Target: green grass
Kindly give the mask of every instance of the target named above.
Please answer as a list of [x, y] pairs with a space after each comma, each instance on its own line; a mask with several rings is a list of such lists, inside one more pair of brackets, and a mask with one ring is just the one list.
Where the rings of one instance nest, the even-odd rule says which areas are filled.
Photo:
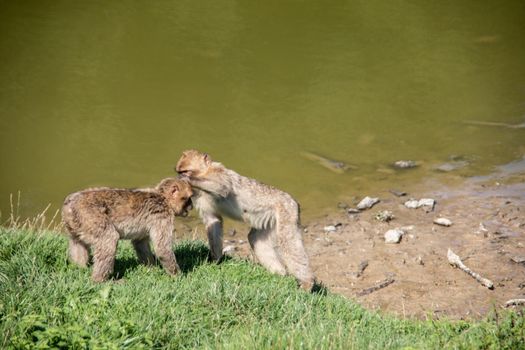
[[402, 320], [365, 310], [352, 301], [336, 295], [309, 294], [298, 289], [293, 278], [271, 275], [258, 265], [231, 258], [219, 265], [206, 263], [207, 248], [203, 242], [181, 242], [174, 248], [183, 272], [177, 279], [167, 276], [160, 267], [145, 267], [137, 263], [130, 245], [126, 242], [120, 243], [116, 267], [117, 280], [95, 285], [90, 280], [90, 269], [81, 269], [67, 263], [66, 255], [67, 240], [58, 234], [48, 233], [41, 234], [0, 228], [0, 348], [54, 348], [73, 349], [96, 348], [102, 349], [173, 348], [272, 349], [292, 348], [305, 349], [466, 348], [519, 349], [525, 345], [525, 326], [523, 313], [508, 312], [495, 314], [481, 322], [420, 321]]

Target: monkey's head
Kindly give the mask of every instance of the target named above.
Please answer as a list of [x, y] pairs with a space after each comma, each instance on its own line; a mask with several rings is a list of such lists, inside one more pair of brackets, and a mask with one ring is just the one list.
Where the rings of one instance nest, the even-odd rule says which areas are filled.
[[192, 209], [191, 198], [193, 194], [192, 188], [188, 181], [182, 179], [170, 178], [166, 178], [159, 183], [156, 188], [165, 198], [169, 206], [174, 210], [175, 214], [179, 216], [187, 216], [188, 211]]
[[208, 154], [200, 152], [196, 150], [185, 150], [182, 154], [176, 165], [175, 169], [183, 179], [185, 177], [193, 178], [197, 178], [203, 176], [209, 169], [212, 163], [212, 159]]

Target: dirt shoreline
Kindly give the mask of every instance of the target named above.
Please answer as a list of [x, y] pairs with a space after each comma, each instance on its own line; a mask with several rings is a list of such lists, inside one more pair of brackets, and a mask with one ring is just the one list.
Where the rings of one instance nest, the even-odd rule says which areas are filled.
[[[335, 202], [333, 211], [323, 217], [304, 221], [304, 241], [315, 275], [330, 291], [346, 296], [369, 308], [407, 318], [419, 318], [480, 319], [495, 307], [500, 309], [508, 299], [525, 298], [525, 263], [516, 263], [512, 259], [525, 258], [525, 172], [521, 169], [517, 172], [495, 173], [489, 176], [465, 179], [460, 185], [445, 186], [433, 179], [413, 187], [406, 196], [400, 197], [388, 192], [367, 194], [381, 199], [378, 204], [357, 214], [350, 214]], [[246, 228], [236, 223], [225, 222], [224, 244], [232, 255], [253, 259], [246, 238]], [[494, 282], [494, 289], [490, 290], [462, 271], [451, 266], [447, 260], [447, 248], [452, 249], [469, 268]], [[424, 208], [410, 209], [403, 205], [410, 198], [432, 198], [436, 200], [435, 210], [427, 212]], [[399, 244], [385, 244], [384, 234], [388, 229], [405, 227], [405, 233]], [[204, 238], [204, 227], [200, 224], [190, 230], [188, 225], [177, 234], [178, 238], [189, 235]], [[358, 296], [360, 292], [386, 279], [394, 279], [393, 283], [366, 295]], [[390, 210], [396, 217], [388, 223], [375, 219], [378, 211]], [[449, 227], [438, 226], [432, 222], [440, 216], [449, 219], [454, 223]], [[325, 226], [336, 225], [335, 232], [325, 232]], [[364, 265], [368, 264], [361, 274], [356, 273]], [[352, 208], [357, 203], [348, 203]]]
[[[380, 203], [366, 211], [355, 215], [332, 214], [317, 222], [309, 223], [305, 240], [316, 276], [333, 291], [354, 299], [368, 308], [377, 309], [400, 316], [421, 318], [445, 316], [454, 319], [483, 317], [493, 307], [500, 307], [509, 299], [525, 297], [525, 265], [513, 262], [511, 258], [525, 258], [525, 187], [523, 183], [497, 185], [468, 183], [461, 188], [409, 193], [409, 197], [420, 198], [434, 198], [437, 202], [433, 211], [427, 212], [422, 208], [410, 209], [402, 205], [407, 199], [385, 195]], [[495, 288], [490, 290], [482, 286], [464, 272], [450, 266], [447, 260], [448, 247], [460, 256], [466, 265], [484, 277], [494, 281]], [[410, 227], [397, 245], [385, 243], [384, 234], [387, 230], [400, 227]], [[362, 290], [370, 287], [391, 276], [396, 280], [393, 284], [364, 296], [355, 296]], [[388, 223], [380, 222], [374, 218], [380, 210], [390, 210], [396, 218]], [[449, 219], [454, 223], [449, 228], [433, 224], [434, 219], [441, 217]], [[323, 227], [339, 223], [343, 225], [335, 232], [324, 233]], [[366, 260], [368, 265], [360, 277], [356, 277], [359, 265]]]

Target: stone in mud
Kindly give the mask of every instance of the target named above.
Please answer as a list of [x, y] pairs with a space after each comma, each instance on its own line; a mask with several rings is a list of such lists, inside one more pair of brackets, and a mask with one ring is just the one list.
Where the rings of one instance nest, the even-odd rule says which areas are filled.
[[364, 198], [358, 203], [357, 208], [357, 209], [362, 210], [368, 209], [372, 207], [379, 202], [380, 202], [379, 198], [374, 198], [367, 196]]
[[389, 191], [389, 192], [398, 197], [406, 196], [407, 194], [407, 192], [397, 190], [393, 189]]
[[328, 225], [323, 228], [324, 232], [333, 232], [337, 231], [338, 228], [342, 226], [342, 223], [338, 222], [333, 225]]
[[423, 198], [419, 200], [414, 199], [410, 199], [403, 204], [408, 208], [412, 209], [416, 209], [421, 207], [425, 207], [428, 211], [432, 211], [434, 208], [435, 204], [435, 200], [430, 198]]
[[349, 208], [347, 211], [348, 214], [356, 214], [360, 213], [360, 210], [359, 210], [355, 208]]
[[419, 201], [415, 199], [410, 199], [404, 203], [405, 207], [412, 209], [417, 209], [419, 206]]
[[337, 205], [338, 208], [341, 209], [346, 209], [350, 206], [347, 203], [343, 202], [339, 202]]
[[394, 244], [395, 243], [399, 243], [404, 233], [405, 232], [400, 229], [393, 229], [387, 231], [384, 236], [385, 238], [385, 243], [390, 243]]
[[433, 222], [438, 225], [444, 226], [448, 227], [452, 225], [452, 221], [446, 218], [436, 218]]
[[428, 207], [432, 211], [435, 205], [435, 200], [430, 198], [421, 198], [418, 203], [418, 207]]
[[398, 169], [408, 169], [417, 167], [417, 163], [415, 161], [409, 160], [400, 160], [393, 163], [393, 167], [397, 168]]
[[511, 261], [518, 264], [525, 264], [525, 257], [523, 256], [515, 256], [511, 258]]

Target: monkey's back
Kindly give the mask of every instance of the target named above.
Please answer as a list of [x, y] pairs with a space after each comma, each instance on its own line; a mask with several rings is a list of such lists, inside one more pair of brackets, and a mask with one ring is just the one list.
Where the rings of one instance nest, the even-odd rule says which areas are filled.
[[232, 188], [232, 195], [227, 198], [216, 201], [218, 211], [224, 215], [237, 220], [241, 220], [249, 223], [256, 228], [267, 228], [275, 225], [276, 213], [277, 206], [282, 209], [287, 213], [290, 220], [299, 222], [299, 205], [291, 195], [281, 190], [252, 178], [241, 175], [230, 169], [224, 169], [230, 179]]
[[62, 218], [65, 225], [70, 234], [81, 238], [86, 235], [100, 235], [104, 233], [108, 225], [112, 225], [119, 233], [121, 238], [128, 239], [140, 238], [148, 234], [147, 230], [152, 220], [165, 220], [174, 218], [172, 211], [161, 194], [153, 190], [147, 189], [123, 189], [98, 188], [89, 189], [73, 193], [66, 197], [62, 210]]

